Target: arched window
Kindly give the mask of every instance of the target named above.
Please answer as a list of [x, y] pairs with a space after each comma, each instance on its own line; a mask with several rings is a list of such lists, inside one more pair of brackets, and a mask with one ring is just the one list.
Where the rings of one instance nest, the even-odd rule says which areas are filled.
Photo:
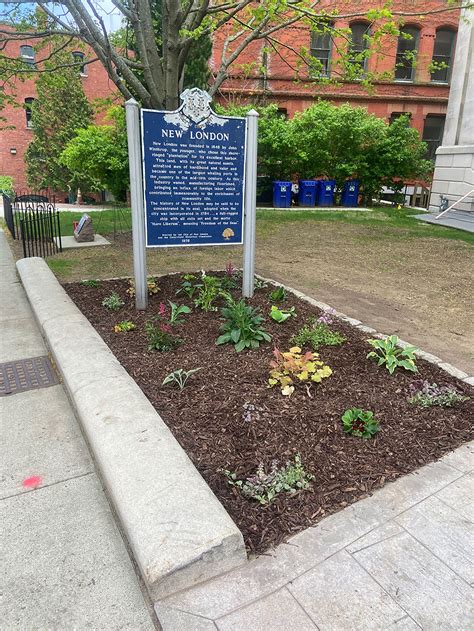
[[33, 47], [29, 45], [21, 45], [20, 48], [20, 57], [24, 63], [30, 66], [35, 66], [35, 52]]
[[30, 129], [33, 127], [32, 120], [32, 105], [35, 99], [32, 97], [27, 97], [24, 101], [24, 105], [26, 120], [26, 127]]
[[72, 54], [73, 59], [74, 63], [79, 64], [81, 64], [76, 67], [78, 67], [81, 75], [87, 75], [87, 67], [85, 63], [85, 54], [79, 51], [74, 51]]
[[416, 59], [419, 42], [419, 29], [414, 26], [401, 27], [397, 47], [395, 71], [395, 79], [401, 81], [414, 81]]
[[[330, 77], [330, 63], [332, 47], [332, 38], [330, 30], [323, 30], [319, 32], [311, 32], [311, 38], [310, 49], [312, 57], [319, 62], [314, 70], [314, 74], [321, 77]], [[325, 27], [330, 28], [333, 24], [329, 24]]]
[[369, 48], [370, 26], [365, 22], [353, 22], [350, 26], [350, 31], [351, 31], [349, 48], [351, 55], [349, 62], [363, 71], [361, 72], [365, 72], [367, 68], [367, 57], [366, 52]]
[[454, 31], [447, 28], [441, 28], [437, 30], [432, 61], [434, 67], [431, 76], [431, 81], [438, 82], [447, 83], [450, 78], [454, 47], [456, 37], [456, 33]]

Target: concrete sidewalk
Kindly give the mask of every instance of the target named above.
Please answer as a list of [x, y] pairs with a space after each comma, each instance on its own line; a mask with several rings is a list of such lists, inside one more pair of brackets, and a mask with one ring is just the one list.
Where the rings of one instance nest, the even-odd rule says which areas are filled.
[[[0, 397], [0, 537], [2, 548], [0, 607], [0, 629], [23, 629], [156, 629], [156, 619], [146, 602], [122, 537], [118, 529], [63, 387], [59, 385]], [[47, 351], [35, 322], [23, 289], [17, 278], [14, 264], [4, 233], [0, 230], [0, 363], [47, 355]]]

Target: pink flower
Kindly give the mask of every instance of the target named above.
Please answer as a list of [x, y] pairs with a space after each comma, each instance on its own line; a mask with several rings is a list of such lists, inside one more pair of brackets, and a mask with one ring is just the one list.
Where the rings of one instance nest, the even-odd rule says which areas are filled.
[[165, 304], [161, 302], [159, 305], [159, 315], [162, 316], [162, 317], [166, 315], [166, 308]]

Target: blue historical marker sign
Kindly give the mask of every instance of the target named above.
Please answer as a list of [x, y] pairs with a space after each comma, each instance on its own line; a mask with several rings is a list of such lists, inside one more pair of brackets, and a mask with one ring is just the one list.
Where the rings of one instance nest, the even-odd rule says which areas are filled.
[[206, 92], [193, 88], [182, 93], [183, 105], [175, 112], [163, 112], [152, 110], [142, 110], [142, 141], [147, 247], [156, 247], [243, 244], [243, 225], [246, 136], [246, 118], [220, 117], [209, 108], [211, 99]]

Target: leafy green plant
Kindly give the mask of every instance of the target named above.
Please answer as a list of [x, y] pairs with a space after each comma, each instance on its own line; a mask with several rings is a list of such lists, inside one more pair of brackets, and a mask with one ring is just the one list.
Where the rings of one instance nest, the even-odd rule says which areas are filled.
[[114, 310], [115, 311], [120, 309], [124, 305], [123, 301], [117, 293], [114, 290], [111, 294], [103, 299], [102, 304], [105, 307], [110, 310]]
[[286, 299], [286, 291], [284, 287], [281, 286], [270, 292], [269, 297], [272, 302], [284, 302]]
[[270, 376], [268, 380], [268, 386], [272, 387], [278, 384], [284, 396], [291, 396], [295, 389], [295, 383], [305, 383], [308, 395], [310, 397], [309, 386], [312, 382], [318, 383], [332, 374], [331, 368], [319, 360], [319, 355], [309, 351], [303, 354], [300, 347], [292, 347], [289, 351], [283, 353], [276, 348], [273, 352], [275, 359], [270, 364]]
[[229, 292], [222, 288], [222, 280], [216, 276], [206, 275], [203, 271], [201, 282], [196, 286], [198, 289], [198, 294], [194, 301], [195, 306], [200, 308], [204, 311], [217, 311], [217, 307], [213, 303], [217, 298], [221, 297], [227, 300], [230, 296]]
[[339, 345], [345, 342], [346, 338], [338, 332], [331, 330], [329, 326], [324, 322], [314, 320], [314, 318], [309, 321], [309, 323], [302, 327], [298, 333], [291, 338], [290, 342], [301, 347], [310, 346], [316, 351], [320, 346], [331, 345]]
[[81, 281], [81, 285], [93, 288], [95, 288], [99, 287], [100, 283], [100, 281], [99, 280], [91, 279], [86, 279], [88, 280], [83, 280]]
[[176, 291], [176, 295], [179, 295], [183, 293], [187, 295], [189, 299], [193, 299], [194, 294], [198, 288], [197, 277], [193, 274], [185, 274], [182, 278], [181, 287]]
[[254, 289], [257, 290], [264, 289], [268, 287], [268, 286], [267, 282], [262, 279], [261, 279], [256, 276], [254, 278]]
[[296, 317], [295, 307], [285, 310], [281, 309], [274, 305], [272, 305], [269, 315], [272, 319], [279, 323], [284, 322], [292, 316]]
[[145, 329], [148, 341], [148, 350], [167, 351], [173, 350], [183, 342], [183, 340], [177, 336], [173, 335], [171, 327], [168, 323], [162, 321], [159, 315], [145, 323]]
[[462, 394], [453, 387], [445, 386], [439, 386], [435, 383], [431, 383], [426, 380], [419, 380], [410, 385], [411, 397], [407, 400], [411, 403], [423, 407], [439, 406], [446, 407], [452, 407], [458, 403], [469, 400], [469, 397]]
[[315, 476], [306, 472], [302, 464], [300, 455], [299, 453], [294, 456], [294, 461], [287, 461], [286, 465], [279, 468], [277, 460], [273, 460], [269, 471], [265, 472], [263, 463], [260, 464], [255, 474], [243, 480], [239, 480], [236, 474], [226, 470], [221, 471], [226, 476], [228, 484], [237, 488], [241, 491], [244, 496], [257, 501], [263, 506], [270, 504], [274, 499], [276, 495], [282, 492], [286, 492], [292, 494], [302, 490], [307, 490], [311, 488], [311, 482]]
[[217, 345], [228, 343], [234, 343], [236, 352], [240, 352], [246, 348], [258, 348], [261, 342], [270, 341], [271, 337], [261, 326], [264, 319], [257, 308], [253, 308], [246, 304], [244, 298], [237, 302], [229, 298], [226, 307], [222, 308], [221, 313], [225, 320], [220, 329], [224, 333], [219, 336], [216, 342]]
[[[158, 286], [155, 277], [147, 277], [147, 287], [148, 295], [150, 296], [154, 295], [158, 293], [160, 288]], [[134, 297], [136, 293], [135, 285], [135, 281], [131, 278], [129, 281], [129, 288], [126, 290], [130, 297]]]
[[398, 347], [398, 338], [395, 334], [384, 339], [369, 339], [368, 342], [375, 350], [368, 353], [366, 358], [373, 358], [377, 360], [378, 366], [385, 365], [391, 375], [397, 367], [402, 367], [406, 370], [413, 372], [418, 372], [415, 362], [415, 353], [418, 349], [412, 346], [408, 346], [404, 348]]
[[367, 411], [357, 408], [353, 408], [346, 410], [342, 417], [344, 432], [349, 433], [355, 436], [365, 438], [370, 438], [379, 431], [379, 424], [376, 420], [372, 411]]
[[191, 309], [185, 305], [178, 305], [168, 300], [171, 310], [169, 322], [173, 325], [181, 324], [185, 321], [181, 318], [179, 316], [183, 314], [187, 314], [191, 313]]
[[169, 383], [174, 383], [182, 390], [183, 390], [190, 376], [203, 368], [199, 368], [193, 369], [186, 371], [182, 369], [178, 369], [167, 375], [163, 381], [161, 385], [165, 385]]
[[124, 332], [128, 332], [133, 330], [137, 327], [136, 326], [132, 321], [121, 321], [121, 322], [114, 326], [114, 331], [115, 333]]

